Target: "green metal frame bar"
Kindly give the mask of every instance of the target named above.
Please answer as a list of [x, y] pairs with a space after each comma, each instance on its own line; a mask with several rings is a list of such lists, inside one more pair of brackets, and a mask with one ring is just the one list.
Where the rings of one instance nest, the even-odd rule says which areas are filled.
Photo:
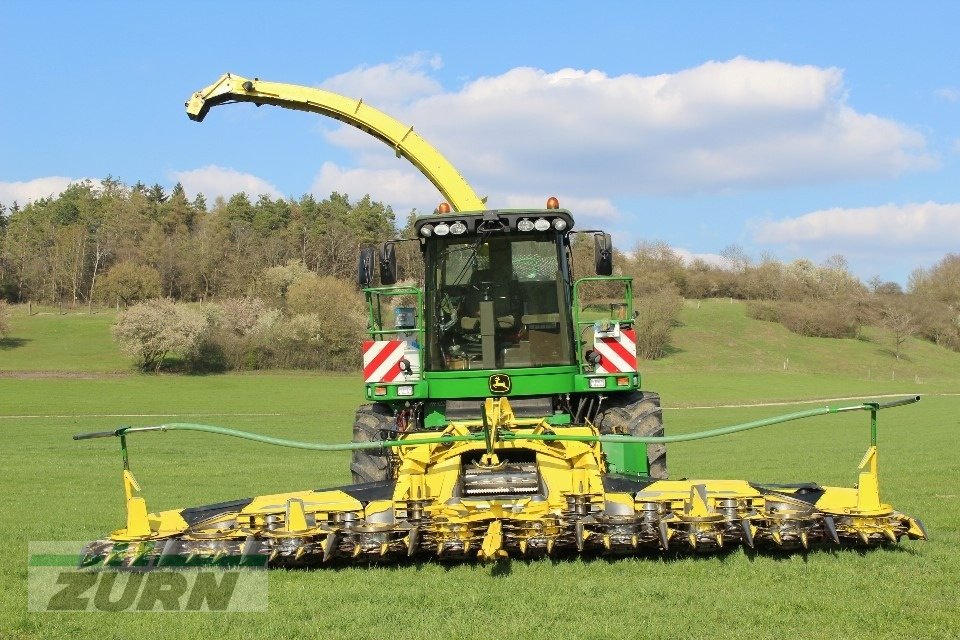
[[[367, 332], [371, 338], [377, 340], [392, 334], [407, 333], [416, 333], [418, 337], [421, 379], [424, 365], [423, 358], [423, 347], [426, 341], [423, 303], [424, 295], [423, 290], [417, 287], [409, 286], [390, 286], [388, 287], [375, 287], [362, 289], [365, 295], [368, 314], [368, 325]], [[385, 296], [398, 296], [400, 295], [416, 295], [416, 325], [413, 330], [405, 329], [383, 329], [381, 323], [375, 320], [382, 317], [381, 298]], [[376, 318], [374, 312], [374, 297], [376, 301]]]
[[[586, 326], [595, 324], [595, 320], [581, 320], [581, 310], [580, 289], [583, 284], [594, 282], [622, 282], [624, 286], [624, 298], [626, 306], [626, 321], [633, 321], [633, 307], [632, 278], [627, 276], [592, 276], [578, 279], [574, 282], [572, 294], [573, 298], [572, 302], [575, 339], [575, 345], [577, 361], [581, 373], [585, 373], [585, 364], [583, 358], [583, 346], [585, 342], [582, 337], [583, 330]], [[615, 319], [611, 318], [611, 322]]]
[[[530, 440], [626, 443], [675, 443], [704, 439], [792, 421], [815, 416], [863, 410], [871, 412], [871, 445], [877, 445], [877, 414], [879, 410], [911, 404], [919, 401], [921, 396], [911, 396], [885, 403], [865, 402], [854, 405], [835, 407], [827, 406], [704, 431], [673, 436], [577, 435], [555, 434], [521, 434], [500, 430], [498, 437], [504, 441], [519, 441]], [[461, 442], [482, 441], [487, 438], [487, 431], [461, 436], [443, 436], [424, 438], [328, 444], [324, 443], [311, 443], [278, 438], [217, 426], [187, 423], [171, 423], [156, 426], [138, 427], [121, 427], [113, 431], [77, 434], [72, 438], [79, 440], [108, 437], [120, 437], [125, 467], [127, 463], [126, 436], [132, 433], [152, 431], [171, 431], [178, 430], [203, 432], [235, 437], [279, 446], [320, 451], [341, 451], [388, 448], [429, 444], [443, 444]]]

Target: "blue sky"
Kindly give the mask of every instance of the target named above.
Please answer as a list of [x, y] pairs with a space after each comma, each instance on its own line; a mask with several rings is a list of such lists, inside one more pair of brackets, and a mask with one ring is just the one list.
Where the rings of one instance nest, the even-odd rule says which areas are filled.
[[285, 196], [340, 190], [358, 198], [366, 193], [393, 205], [400, 218], [413, 207], [431, 211], [440, 198], [431, 185], [381, 144], [318, 116], [250, 105], [222, 106], [197, 125], [184, 116], [183, 100], [225, 72], [322, 87], [353, 95], [409, 123], [446, 155], [493, 207], [538, 206], [556, 194], [583, 224], [603, 225], [627, 251], [638, 241], [665, 241], [684, 254], [715, 255], [736, 243], [752, 256], [809, 257], [818, 263], [839, 252], [862, 279], [876, 275], [904, 283], [913, 267], [929, 266], [949, 251], [960, 251], [960, 49], [956, 37], [959, 3], [640, 3], [533, 2], [519, 3], [255, 3], [251, 2], [75, 3], [1, 1], [0, 69], [7, 86], [0, 103], [0, 203], [55, 194], [72, 180], [112, 175], [128, 182], [182, 184], [212, 197], [242, 189]]

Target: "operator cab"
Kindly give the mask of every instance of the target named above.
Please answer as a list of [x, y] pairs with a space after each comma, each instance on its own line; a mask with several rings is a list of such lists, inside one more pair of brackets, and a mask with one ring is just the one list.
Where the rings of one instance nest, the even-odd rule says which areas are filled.
[[[424, 242], [426, 273], [427, 369], [434, 371], [481, 369], [498, 369], [575, 364], [570, 332], [569, 273], [566, 235], [548, 223], [546, 231], [512, 232], [507, 223], [500, 232], [489, 231], [472, 234], [433, 236]], [[524, 228], [533, 220], [521, 218], [516, 221]]]
[[449, 213], [418, 220], [414, 228], [422, 240], [425, 268], [426, 370], [433, 371], [521, 368], [576, 364], [570, 320], [570, 276], [568, 231], [573, 225], [572, 215], [563, 209], [543, 210], [490, 210], [472, 213]]

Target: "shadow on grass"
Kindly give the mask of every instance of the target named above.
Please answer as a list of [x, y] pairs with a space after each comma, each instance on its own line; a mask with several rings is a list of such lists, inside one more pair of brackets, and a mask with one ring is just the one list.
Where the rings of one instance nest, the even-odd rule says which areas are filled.
[[0, 350], [9, 350], [25, 346], [27, 343], [32, 342], [32, 339], [22, 338], [7, 337], [5, 338], [0, 338]]
[[905, 352], [901, 352], [898, 359], [895, 351], [889, 348], [880, 348], [875, 351], [878, 355], [886, 356], [893, 359], [892, 365], [899, 363], [913, 363], [913, 359], [909, 357]]
[[532, 566], [542, 563], [549, 563], [554, 566], [565, 566], [579, 563], [588, 566], [595, 564], [615, 565], [626, 562], [677, 563], [716, 563], [723, 564], [742, 554], [751, 563], [758, 559], [770, 559], [777, 562], [791, 561], [799, 557], [805, 564], [812, 558], [841, 557], [845, 554], [855, 554], [862, 557], [878, 553], [905, 554], [916, 557], [920, 552], [912, 547], [889, 544], [879, 546], [867, 547], [855, 545], [845, 545], [838, 547], [830, 545], [812, 546], [808, 551], [771, 548], [755, 549], [734, 545], [707, 553], [671, 552], [664, 553], [652, 551], [621, 555], [604, 555], [600, 553], [587, 553], [579, 554], [573, 551], [564, 551], [548, 556], [541, 555], [537, 556], [501, 558], [492, 562], [484, 562], [476, 559], [436, 558], [403, 558], [393, 561], [354, 563], [338, 559], [322, 567], [291, 568], [286, 570], [300, 571], [322, 570], [339, 572], [375, 568], [380, 570], [399, 571], [410, 570], [419, 571], [439, 567], [448, 572], [464, 567], [489, 567], [490, 577], [503, 578], [511, 575], [515, 566]]
[[421, 571], [425, 569], [439, 567], [448, 572], [464, 567], [489, 567], [490, 576], [496, 578], [509, 577], [516, 565], [533, 566], [543, 563], [549, 563], [554, 566], [562, 566], [580, 563], [586, 565], [599, 564], [614, 565], [632, 561], [673, 563], [678, 562], [726, 562], [729, 557], [737, 555], [740, 547], [732, 546], [706, 554], [696, 554], [677, 552], [660, 553], [655, 551], [618, 555], [606, 555], [594, 552], [578, 553], [572, 550], [557, 552], [549, 556], [544, 555], [500, 558], [495, 561], [486, 562], [473, 558], [399, 558], [392, 561], [354, 563], [341, 559], [337, 559], [326, 565], [314, 567], [290, 567], [285, 570], [298, 571], [324, 570], [337, 572], [375, 568], [381, 570], [397, 571], [408, 570]]
[[685, 353], [684, 349], [677, 347], [671, 344], [667, 344], [663, 349], [664, 357], [668, 357], [680, 354]]
[[889, 543], [885, 543], [878, 546], [866, 546], [851, 544], [843, 544], [839, 547], [834, 545], [811, 546], [808, 551], [796, 550], [782, 550], [772, 549], [756, 550], [744, 549], [744, 554], [751, 563], [760, 558], [769, 559], [779, 562], [788, 561], [797, 556], [801, 556], [804, 563], [808, 562], [810, 557], [823, 556], [841, 557], [844, 555], [855, 554], [861, 557], [880, 553], [905, 554], [913, 556], [919, 555], [918, 550], [912, 547]]

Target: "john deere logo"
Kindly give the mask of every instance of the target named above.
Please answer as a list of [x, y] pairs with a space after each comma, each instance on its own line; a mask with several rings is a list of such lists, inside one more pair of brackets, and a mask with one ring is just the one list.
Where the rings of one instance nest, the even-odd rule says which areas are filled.
[[491, 393], [499, 395], [508, 394], [512, 388], [512, 381], [508, 374], [494, 374], [489, 377], [489, 388]]

